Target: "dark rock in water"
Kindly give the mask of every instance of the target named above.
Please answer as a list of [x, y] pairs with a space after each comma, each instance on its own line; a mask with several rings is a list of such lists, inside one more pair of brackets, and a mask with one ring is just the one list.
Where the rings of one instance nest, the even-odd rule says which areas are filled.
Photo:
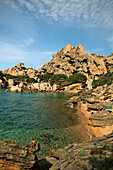
[[0, 141], [0, 169], [5, 170], [12, 169], [17, 170], [32, 169], [38, 167], [38, 158], [34, 155], [33, 154], [33, 153], [28, 151], [28, 149], [26, 149], [23, 147], [17, 144], [11, 143], [7, 143], [1, 140]]

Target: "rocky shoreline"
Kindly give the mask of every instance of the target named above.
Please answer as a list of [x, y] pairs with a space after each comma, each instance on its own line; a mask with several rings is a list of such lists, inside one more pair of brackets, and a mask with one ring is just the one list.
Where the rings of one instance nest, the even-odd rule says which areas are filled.
[[20, 170], [28, 169], [37, 170], [66, 170], [85, 169], [89, 170], [96, 169], [103, 169], [103, 167], [106, 169], [112, 169], [113, 165], [113, 133], [110, 134], [102, 137], [99, 137], [87, 142], [70, 144], [63, 149], [53, 150], [51, 152], [51, 157], [46, 157], [40, 160], [37, 159], [39, 158], [27, 149], [26, 148], [14, 143], [10, 143], [3, 141], [0, 140], [0, 168], [4, 170], [11, 170], [9, 169]]
[[[6, 92], [10, 91], [13, 92], [35, 93], [42, 92], [59, 92], [70, 93], [73, 95], [68, 102], [72, 103], [72, 105], [77, 105], [78, 109], [78, 114], [80, 118], [81, 123], [86, 127], [88, 136], [91, 141], [86, 143], [76, 144], [71, 144], [63, 149], [55, 150], [52, 151], [52, 157], [50, 158], [47, 157], [42, 160], [38, 160], [38, 158], [34, 157], [33, 154], [17, 145], [12, 145], [5, 143], [1, 140], [1, 146], [4, 145], [0, 149], [1, 156], [0, 159], [0, 165], [2, 169], [6, 169], [11, 166], [15, 169], [42, 169], [59, 170], [92, 169], [106, 167], [106, 169], [111, 169], [113, 166], [113, 133], [111, 133], [113, 129], [113, 53], [109, 56], [98, 55], [86, 53], [83, 46], [81, 44], [77, 46], [73, 47], [69, 44], [55, 54], [53, 54], [53, 58], [50, 62], [46, 63], [38, 70], [31, 68], [33, 67], [25, 68], [24, 63], [19, 63], [15, 66], [8, 69], [4, 71], [0, 71], [0, 88], [7, 88]], [[13, 153], [14, 147], [19, 159], [16, 158]], [[95, 164], [97, 160], [98, 164]]]

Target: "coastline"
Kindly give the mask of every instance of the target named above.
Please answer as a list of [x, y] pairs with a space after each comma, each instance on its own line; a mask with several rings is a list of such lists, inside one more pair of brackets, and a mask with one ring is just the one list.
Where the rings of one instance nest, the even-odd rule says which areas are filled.
[[78, 114], [80, 118], [81, 123], [82, 123], [87, 130], [87, 134], [89, 135], [90, 139], [90, 140], [96, 137], [101, 137], [110, 133], [112, 133], [113, 129], [113, 125], [111, 126], [99, 127], [95, 127], [88, 125], [89, 121], [89, 118], [91, 113], [87, 111], [86, 112], [87, 104], [85, 104], [81, 103], [80, 107], [81, 106], [80, 108], [78, 104], [77, 106]]

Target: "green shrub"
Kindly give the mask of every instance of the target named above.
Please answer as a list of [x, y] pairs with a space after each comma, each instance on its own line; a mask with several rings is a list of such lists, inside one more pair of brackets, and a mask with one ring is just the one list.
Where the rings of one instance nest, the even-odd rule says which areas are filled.
[[110, 85], [112, 84], [113, 80], [113, 73], [112, 73], [108, 71], [106, 74], [103, 74], [99, 75], [99, 79], [97, 80], [93, 80], [93, 84], [92, 82], [93, 88], [95, 88], [98, 86], [101, 86], [105, 84]]
[[28, 77], [30, 76], [13, 76], [9, 74], [5, 74], [4, 76], [5, 76], [7, 80], [10, 79], [14, 79], [18, 81], [24, 81], [25, 80], [29, 83], [33, 83], [38, 82], [33, 78]]
[[68, 158], [66, 158], [65, 157], [64, 162], [67, 162], [68, 160]]
[[67, 78], [68, 83], [69, 82], [78, 83], [82, 83], [86, 82], [87, 78], [86, 76], [80, 73], [76, 73]]
[[82, 156], [87, 156], [87, 152], [84, 150], [80, 150], [79, 154], [77, 155]]
[[113, 168], [113, 157], [101, 157], [91, 156], [93, 157], [89, 157], [90, 164], [93, 166], [93, 169], [97, 168], [95, 169], [99, 170], [108, 170], [113, 169], [112, 166]]
[[50, 80], [50, 84], [52, 85], [56, 83], [57, 83], [58, 80], [62, 78], [65, 79], [67, 78], [67, 76], [63, 74], [57, 74], [55, 75], [56, 74], [52, 75], [51, 79]]
[[51, 77], [52, 77], [53, 73], [46, 72], [44, 75], [40, 75], [36, 76], [40, 79], [40, 81], [48, 82]]
[[49, 80], [51, 85], [57, 84], [58, 80], [63, 79], [69, 82], [76, 83], [82, 83], [86, 82], [87, 79], [85, 75], [82, 74], [77, 72], [76, 70], [70, 77], [65, 76], [67, 75], [61, 74], [57, 74], [49, 73], [47, 72], [46, 74], [42, 75], [38, 75], [38, 77], [40, 80], [41, 81], [48, 82]]
[[88, 59], [85, 59], [82, 61], [81, 62], [85, 63], [83, 62], [88, 63]]
[[75, 63], [76, 62], [72, 59], [70, 59], [69, 62], [73, 67]]
[[4, 83], [5, 79], [3, 78], [4, 76], [4, 75], [1, 71], [0, 73], [0, 78]]

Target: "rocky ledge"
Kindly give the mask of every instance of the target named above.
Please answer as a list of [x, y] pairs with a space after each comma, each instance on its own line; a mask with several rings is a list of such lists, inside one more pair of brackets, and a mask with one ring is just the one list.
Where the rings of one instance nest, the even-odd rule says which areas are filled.
[[37, 167], [38, 167], [38, 159], [33, 153], [28, 151], [28, 150], [21, 146], [17, 144], [13, 143], [8, 143], [1, 140], [0, 141], [0, 169], [5, 170], [20, 170], [29, 169], [33, 169]]
[[37, 156], [32, 153], [23, 147], [17, 144], [4, 142], [5, 141], [0, 140], [0, 169], [5, 170], [23, 170], [27, 169], [36, 170], [81, 170], [81, 169], [85, 170], [112, 169], [113, 165], [113, 133], [112, 133], [105, 136], [96, 138], [89, 142], [77, 143], [70, 144], [63, 149], [53, 150], [51, 152], [51, 157], [46, 157], [40, 160], [38, 160]]
[[[113, 166], [113, 133], [109, 134], [109, 135], [97, 138], [89, 142], [85, 142], [77, 144], [71, 144], [65, 147], [60, 154], [59, 159], [54, 163], [50, 169], [51, 170], [90, 170], [96, 169], [94, 170], [106, 169], [110, 169], [112, 170]], [[58, 152], [57, 150], [56, 153]]]
[[70, 99], [69, 102], [71, 102], [75, 104], [78, 103], [85, 104], [86, 108], [85, 107], [86, 114], [89, 113], [90, 113], [89, 120], [89, 125], [95, 127], [104, 127], [113, 125], [113, 84], [109, 85], [109, 86], [106, 84], [102, 86], [98, 86], [97, 88], [90, 90], [87, 91], [83, 90], [79, 92]]

